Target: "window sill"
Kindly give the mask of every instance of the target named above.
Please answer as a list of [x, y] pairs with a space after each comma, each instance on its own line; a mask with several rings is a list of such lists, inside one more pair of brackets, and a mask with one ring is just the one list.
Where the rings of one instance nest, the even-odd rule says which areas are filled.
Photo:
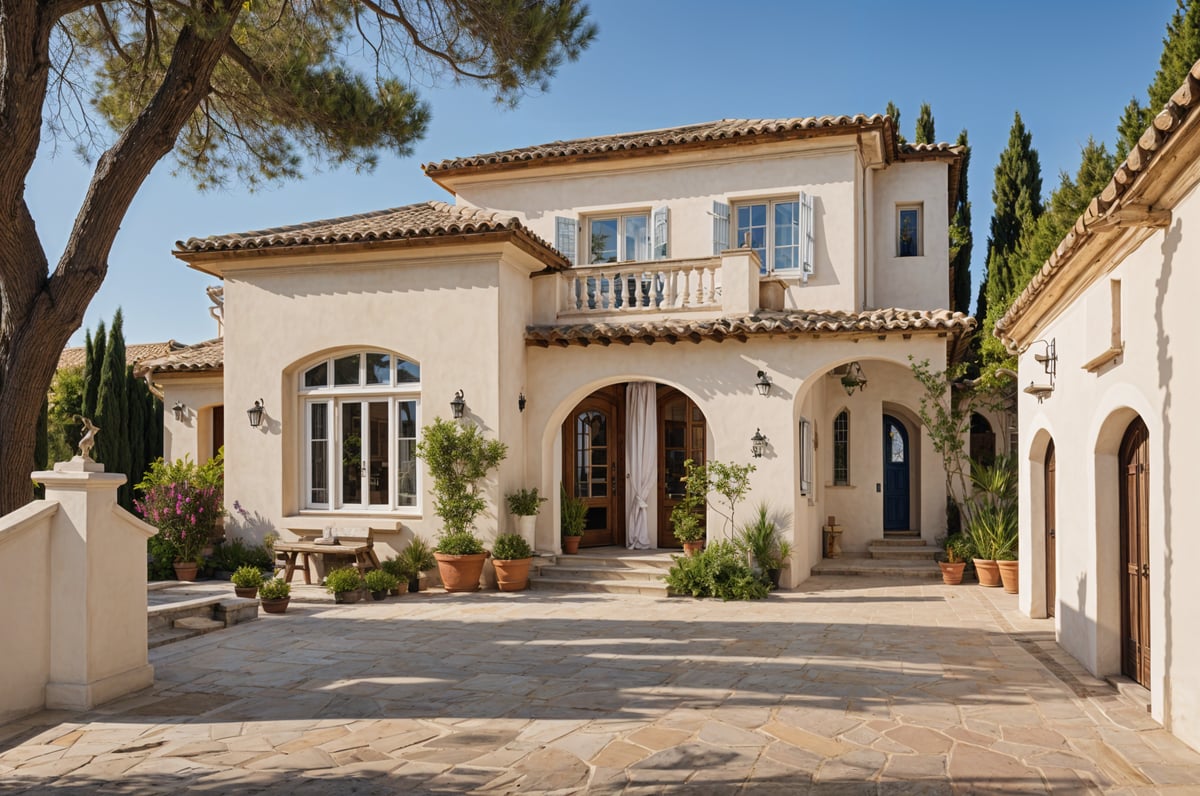
[[1082, 369], [1090, 373], [1095, 373], [1110, 362], [1114, 362], [1123, 355], [1124, 348], [1123, 344], [1111, 347], [1082, 366]]
[[843, 490], [850, 490], [857, 489], [857, 485], [853, 484], [838, 484], [826, 483], [825, 486], [826, 489]]
[[422, 519], [420, 514], [406, 515], [402, 516], [392, 512], [385, 514], [375, 514], [368, 512], [354, 512], [311, 510], [305, 510], [298, 514], [284, 516], [281, 523], [290, 530], [301, 532], [305, 531], [320, 532], [326, 527], [357, 527], [368, 526], [373, 531], [381, 533], [400, 532], [403, 528], [403, 520]]

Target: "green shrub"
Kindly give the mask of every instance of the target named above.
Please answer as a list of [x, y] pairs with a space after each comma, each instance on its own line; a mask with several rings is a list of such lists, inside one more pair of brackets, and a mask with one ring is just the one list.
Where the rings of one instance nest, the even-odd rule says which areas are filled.
[[270, 570], [273, 565], [273, 557], [271, 551], [264, 545], [253, 545], [238, 537], [233, 537], [215, 547], [211, 560], [212, 566], [216, 569], [232, 572], [244, 566], [251, 566], [261, 570]]
[[540, 504], [547, 501], [547, 498], [540, 497], [537, 488], [529, 489], [523, 488], [506, 496], [507, 505], [510, 514], [521, 516], [536, 516], [540, 510]]
[[560, 485], [561, 513], [561, 528], [563, 536], [583, 536], [586, 519], [587, 508], [586, 504], [582, 499], [574, 498], [567, 493], [564, 486]]
[[259, 589], [259, 595], [260, 599], [282, 599], [290, 596], [290, 584], [280, 578], [276, 578], [265, 582]]
[[[469, 424], [462, 425], [436, 417], [433, 423], [424, 427], [417, 448], [417, 454], [424, 462], [432, 478], [433, 510], [443, 523], [437, 550], [445, 554], [471, 554], [449, 550], [447, 544], [456, 550], [477, 547], [476, 553], [483, 551], [482, 541], [474, 536], [474, 523], [488, 508], [482, 484], [488, 473], [498, 467], [507, 455], [507, 445], [498, 441], [485, 439], [477, 426]], [[475, 545], [466, 543], [466, 537], [474, 538]]]
[[514, 560], [530, 558], [533, 552], [526, 540], [520, 534], [512, 533], [498, 535], [492, 547], [492, 557], [501, 560]]
[[173, 564], [175, 557], [175, 546], [169, 541], [157, 534], [147, 540], [147, 574], [148, 580], [154, 581], [163, 580], [171, 580], [175, 579]]
[[769, 582], [758, 576], [752, 571], [746, 561], [745, 554], [730, 542], [722, 540], [710, 543], [698, 556], [674, 556], [674, 563], [665, 579], [668, 589], [675, 594], [697, 597], [717, 597], [723, 600], [738, 600], [765, 599], [770, 592]]
[[402, 579], [409, 580], [418, 577], [421, 572], [433, 569], [437, 565], [432, 548], [421, 538], [415, 537], [409, 545], [394, 558], [384, 563], [385, 569], [390, 565], [395, 569], [388, 569]]
[[399, 583], [399, 579], [390, 573], [381, 569], [369, 571], [363, 579], [367, 589], [372, 592], [388, 591], [397, 587]]
[[436, 552], [446, 555], [470, 555], [479, 554], [484, 552], [482, 541], [473, 533], [468, 531], [445, 533], [439, 538]]
[[[764, 500], [757, 506], [754, 519], [740, 528], [735, 544], [738, 548], [751, 555], [758, 567], [763, 571], [780, 570], [791, 553], [791, 546], [783, 537], [778, 526], [777, 517]], [[784, 522], [790, 521], [785, 517]]]
[[325, 580], [325, 587], [328, 592], [338, 594], [358, 590], [363, 587], [362, 577], [357, 570], [348, 567], [334, 570], [327, 574]]
[[960, 532], [947, 537], [944, 543], [945, 556], [948, 563], [959, 563], [965, 561], [973, 556], [973, 547], [969, 538]]
[[242, 566], [232, 573], [231, 580], [236, 587], [243, 588], [260, 588], [263, 582], [261, 570], [255, 567], [249, 566]]

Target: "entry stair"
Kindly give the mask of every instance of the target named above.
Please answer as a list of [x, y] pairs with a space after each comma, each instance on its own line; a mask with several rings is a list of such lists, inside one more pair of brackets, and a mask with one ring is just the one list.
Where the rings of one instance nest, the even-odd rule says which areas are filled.
[[536, 574], [529, 579], [533, 590], [630, 594], [657, 597], [669, 596], [663, 579], [673, 562], [671, 551], [631, 551], [620, 548], [585, 549], [576, 555], [547, 555], [535, 559]]
[[865, 556], [860, 553], [844, 553], [838, 558], [824, 558], [811, 569], [812, 576], [830, 575], [849, 576], [894, 576], [918, 579], [941, 579], [941, 572], [936, 563], [936, 556], [942, 550], [938, 547], [927, 545], [925, 541], [909, 532], [903, 535], [890, 535], [870, 542]]
[[239, 598], [231, 594], [232, 588], [227, 582], [221, 582], [219, 592], [190, 583], [163, 582], [148, 584], [147, 628], [149, 649], [224, 629], [233, 625], [258, 619], [259, 600], [255, 598]]

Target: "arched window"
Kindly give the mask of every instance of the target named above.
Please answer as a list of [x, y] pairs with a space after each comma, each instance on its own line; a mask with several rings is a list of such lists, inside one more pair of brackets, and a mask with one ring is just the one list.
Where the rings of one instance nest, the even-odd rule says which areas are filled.
[[304, 423], [304, 507], [311, 509], [352, 510], [393, 510], [418, 506], [419, 476], [415, 453], [419, 424], [420, 366], [392, 353], [366, 351], [338, 355], [309, 366], [298, 375], [298, 392], [302, 400]]
[[850, 425], [848, 411], [843, 409], [835, 418], [833, 424], [833, 485], [850, 485], [849, 472], [849, 435]]

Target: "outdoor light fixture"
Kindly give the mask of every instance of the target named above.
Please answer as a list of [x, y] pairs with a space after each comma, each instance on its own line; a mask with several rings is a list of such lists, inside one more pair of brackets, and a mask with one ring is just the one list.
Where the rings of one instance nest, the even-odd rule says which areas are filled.
[[263, 399], [256, 400], [254, 406], [246, 410], [251, 428], [258, 428], [261, 424], [264, 413]]
[[1037, 398], [1039, 404], [1052, 394], [1054, 388], [1053, 384], [1037, 384], [1032, 381], [1023, 391], [1028, 394], [1032, 395]]
[[847, 365], [845, 374], [841, 377], [840, 381], [848, 396], [852, 396], [856, 389], [862, 391], [867, 384], [867, 380], [860, 364], [857, 360]]
[[755, 385], [759, 394], [764, 397], [769, 395], [772, 384], [770, 377], [762, 370], [757, 371], [758, 380]]
[[519, 394], [518, 403], [519, 411], [523, 412], [526, 406], [527, 402], [526, 396], [523, 391]]
[[172, 411], [177, 422], [182, 422], [184, 418], [186, 410], [186, 405], [180, 401], [176, 401], [172, 408]]
[[1037, 384], [1033, 381], [1022, 391], [1033, 396], [1041, 403], [1053, 393], [1056, 375], [1057, 365], [1056, 342], [1054, 338], [1049, 340], [1035, 340], [1031, 345], [1040, 343], [1045, 346], [1043, 354], [1034, 354], [1033, 359], [1042, 365], [1046, 374], [1050, 376], [1048, 384]]
[[454, 419], [458, 419], [462, 418], [466, 406], [464, 398], [464, 393], [462, 389], [459, 389], [450, 403]]
[[761, 434], [761, 429], [756, 429], [756, 433], [752, 436], [751, 441], [752, 445], [751, 450], [753, 458], [760, 458], [764, 455], [768, 442], [768, 438]]

